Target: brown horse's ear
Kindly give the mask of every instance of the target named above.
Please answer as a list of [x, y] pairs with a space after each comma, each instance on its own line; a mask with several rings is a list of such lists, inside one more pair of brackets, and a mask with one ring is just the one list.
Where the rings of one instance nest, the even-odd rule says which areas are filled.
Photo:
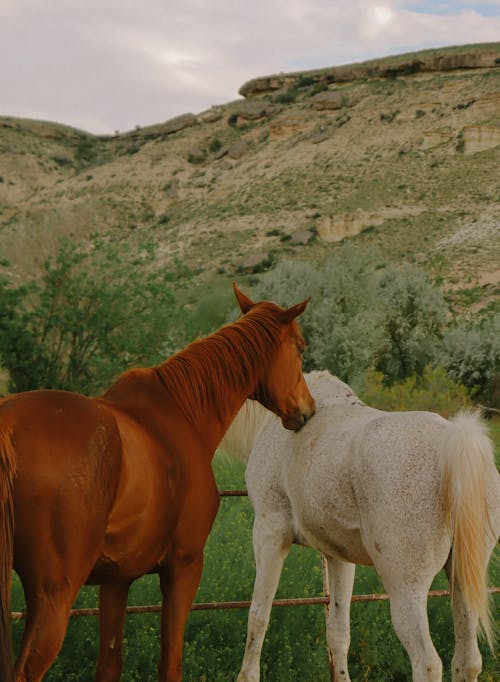
[[255, 306], [255, 303], [248, 297], [240, 291], [235, 282], [233, 282], [233, 286], [234, 292], [242, 313], [245, 314]]
[[285, 324], [289, 323], [298, 316], [302, 314], [305, 310], [308, 304], [311, 299], [311, 296], [304, 301], [295, 305], [288, 309], [284, 311], [282, 315], [282, 319]]

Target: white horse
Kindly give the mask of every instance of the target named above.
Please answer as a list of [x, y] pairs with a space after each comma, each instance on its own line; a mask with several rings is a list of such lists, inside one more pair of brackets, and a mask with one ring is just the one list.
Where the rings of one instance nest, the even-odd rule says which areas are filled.
[[318, 406], [315, 417], [298, 433], [287, 433], [272, 414], [251, 399], [243, 406], [220, 445], [221, 449], [246, 463], [246, 483], [255, 514], [253, 533], [256, 575], [249, 616], [246, 648], [238, 682], [259, 682], [261, 650], [283, 563], [292, 543], [314, 547], [326, 557], [329, 571], [331, 599], [327, 638], [335, 663], [335, 680], [350, 681], [347, 662], [350, 633], [349, 615], [355, 564], [375, 565], [389, 596], [393, 626], [411, 661], [414, 682], [434, 682], [442, 680], [442, 664], [431, 640], [426, 608], [428, 590], [435, 575], [444, 567], [451, 584], [455, 637], [455, 651], [452, 663], [452, 682], [474, 682], [482, 668], [482, 661], [477, 642], [478, 627], [493, 645], [486, 581], [487, 564], [500, 530], [500, 477], [496, 469], [492, 445], [477, 414], [464, 413], [449, 421], [431, 412], [385, 412], [366, 406], [348, 386], [327, 372], [313, 372], [305, 377]]

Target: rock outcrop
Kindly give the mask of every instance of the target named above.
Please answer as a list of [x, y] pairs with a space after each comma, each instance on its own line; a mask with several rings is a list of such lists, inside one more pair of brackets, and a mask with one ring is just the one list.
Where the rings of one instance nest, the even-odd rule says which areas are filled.
[[297, 86], [306, 79], [312, 84], [317, 83], [329, 84], [376, 78], [392, 78], [419, 73], [442, 71], [447, 72], [457, 70], [500, 67], [498, 45], [494, 43], [489, 51], [486, 44], [481, 51], [474, 50], [472, 45], [470, 50], [447, 54], [439, 54], [437, 50], [431, 50], [420, 52], [416, 55], [411, 53], [381, 60], [372, 60], [360, 63], [307, 71], [276, 74], [252, 79], [241, 86], [239, 94], [245, 97], [256, 96], [275, 91], [287, 87]]
[[346, 99], [344, 94], [340, 92], [332, 90], [325, 90], [327, 91], [320, 92], [311, 97], [310, 102], [311, 102], [311, 106], [317, 110], [336, 110], [341, 108], [346, 105]]
[[464, 153], [471, 154], [491, 149], [499, 145], [500, 145], [500, 126], [488, 125], [467, 126], [463, 131]]
[[316, 228], [318, 236], [322, 241], [329, 242], [336, 242], [341, 241], [346, 238], [355, 236], [365, 230], [382, 225], [388, 220], [417, 215], [423, 212], [424, 208], [416, 206], [407, 206], [405, 207], [391, 207], [379, 212], [364, 211], [363, 209], [358, 209], [352, 213], [347, 213], [340, 215], [331, 215], [321, 216], [317, 219]]

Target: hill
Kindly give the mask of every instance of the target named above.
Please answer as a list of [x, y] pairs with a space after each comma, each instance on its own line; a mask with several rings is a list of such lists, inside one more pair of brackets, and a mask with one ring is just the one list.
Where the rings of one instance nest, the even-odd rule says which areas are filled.
[[423, 51], [357, 64], [259, 78], [241, 86], [243, 98], [197, 114], [186, 114], [156, 125], [106, 137], [47, 122], [0, 117], [0, 256], [9, 260], [13, 282], [36, 276], [42, 260], [53, 252], [60, 234], [84, 240], [97, 231], [118, 242], [150, 242], [158, 245], [158, 261], [167, 265], [179, 260], [190, 269], [194, 284], [206, 286], [215, 280], [264, 269], [283, 256], [319, 261], [346, 238], [382, 251], [389, 261], [410, 260], [422, 264], [452, 291], [473, 290], [474, 305], [485, 305], [500, 293], [500, 201], [498, 177], [500, 141], [500, 43]]

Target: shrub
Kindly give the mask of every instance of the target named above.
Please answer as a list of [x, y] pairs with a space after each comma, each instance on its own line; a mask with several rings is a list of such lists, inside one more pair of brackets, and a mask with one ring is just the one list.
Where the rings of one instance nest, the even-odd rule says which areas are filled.
[[116, 374], [133, 364], [138, 365], [152, 364], [163, 359], [176, 348], [180, 340], [171, 285], [173, 274], [165, 269], [156, 270], [152, 268], [153, 253], [149, 247], [143, 247], [136, 253], [118, 252], [115, 245], [96, 239], [90, 248], [82, 248], [67, 240], [60, 241], [55, 257], [45, 263], [41, 280], [26, 286], [16, 287], [11, 285], [7, 277], [0, 277], [0, 362], [10, 373], [10, 391], [21, 391], [44, 387], [91, 392], [109, 384]]
[[359, 393], [363, 400], [370, 406], [389, 411], [423, 410], [437, 412], [445, 417], [450, 417], [463, 408], [470, 407], [471, 403], [466, 388], [451, 379], [444, 368], [427, 366], [424, 370], [422, 376], [413, 375], [401, 382], [388, 386], [384, 382], [384, 377], [382, 373], [372, 370], [367, 373], [360, 384]]
[[399, 110], [397, 110], [387, 113], [381, 113], [380, 115], [380, 119], [382, 122], [391, 123], [396, 117], [399, 113]]
[[75, 159], [82, 163], [90, 163], [95, 160], [97, 153], [97, 139], [88, 135], [80, 135], [75, 152]]
[[290, 87], [287, 91], [279, 94], [273, 99], [279, 103], [286, 104], [293, 103], [296, 99], [299, 93], [297, 87]]
[[496, 393], [498, 389], [498, 378], [500, 374], [500, 318], [497, 314], [474, 326], [462, 323], [446, 331], [443, 336], [442, 342], [436, 352], [437, 361], [443, 365], [454, 380], [466, 386], [473, 395], [489, 404], [498, 403], [499, 397]]
[[311, 345], [305, 360], [305, 368], [326, 368], [348, 383], [360, 377], [373, 366], [384, 374], [387, 383], [397, 381], [416, 373], [420, 375], [433, 358], [435, 344], [447, 318], [448, 310], [441, 292], [430, 283], [424, 272], [413, 266], [392, 267], [381, 271], [371, 252], [346, 244], [320, 267], [304, 263], [283, 261], [259, 280], [258, 295], [288, 305], [308, 296], [312, 297], [311, 306], [300, 322]]
[[442, 292], [432, 284], [424, 271], [413, 265], [387, 267], [378, 282], [377, 295], [383, 307], [384, 325], [384, 342], [375, 359], [375, 368], [383, 372], [388, 382], [400, 381], [414, 374], [421, 375], [425, 366], [431, 362], [435, 353], [435, 347], [447, 321], [449, 312]]
[[310, 96], [315, 96], [313, 95], [320, 93], [318, 92], [323, 92], [329, 89], [328, 86], [327, 82], [323, 81], [324, 82], [319, 82], [314, 85], [311, 89], [309, 93]]
[[308, 87], [314, 85], [316, 81], [314, 77], [310, 76], [302, 75], [298, 78], [296, 85], [297, 89], [298, 88]]
[[220, 150], [222, 146], [222, 142], [217, 138], [215, 137], [210, 141], [209, 146], [209, 151], [213, 153], [215, 153]]

